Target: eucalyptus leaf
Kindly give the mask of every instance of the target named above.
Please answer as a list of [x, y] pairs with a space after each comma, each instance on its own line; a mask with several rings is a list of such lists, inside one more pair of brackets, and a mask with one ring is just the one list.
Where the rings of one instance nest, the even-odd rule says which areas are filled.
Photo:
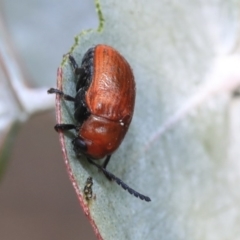
[[[144, 0], [123, 1], [103, 0], [96, 3], [100, 21], [99, 30], [86, 31], [77, 36], [70, 52], [80, 65], [84, 52], [94, 45], [101, 43], [113, 46], [128, 60], [134, 72], [137, 89], [136, 107], [132, 123], [125, 139], [110, 161], [108, 169], [138, 191], [149, 196], [153, 200], [148, 203], [131, 196], [116, 184], [107, 180], [104, 175], [86, 161], [85, 157], [76, 157], [71, 141], [75, 134], [60, 134], [60, 141], [70, 176], [84, 211], [89, 218], [99, 239], [162, 239], [166, 240], [191, 239], [240, 239], [239, 223], [240, 209], [238, 200], [240, 196], [239, 190], [240, 178], [239, 170], [240, 144], [239, 130], [240, 122], [239, 99], [233, 93], [240, 82], [240, 63], [238, 54], [240, 1], [231, 0], [205, 1], [172, 1]], [[71, 96], [75, 96], [75, 85], [77, 80], [66, 55], [58, 72], [58, 87]], [[57, 121], [63, 123], [75, 123], [73, 116], [74, 108], [73, 103], [64, 101], [57, 96]], [[86, 200], [83, 193], [86, 180], [90, 175], [93, 179], [93, 197], [90, 201]]]

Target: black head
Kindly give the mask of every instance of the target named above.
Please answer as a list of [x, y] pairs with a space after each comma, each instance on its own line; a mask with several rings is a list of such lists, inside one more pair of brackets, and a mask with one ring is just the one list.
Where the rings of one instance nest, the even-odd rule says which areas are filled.
[[74, 147], [74, 151], [78, 154], [83, 154], [85, 155], [87, 151], [87, 146], [84, 140], [84, 139], [79, 136], [75, 138], [72, 141], [72, 143]]

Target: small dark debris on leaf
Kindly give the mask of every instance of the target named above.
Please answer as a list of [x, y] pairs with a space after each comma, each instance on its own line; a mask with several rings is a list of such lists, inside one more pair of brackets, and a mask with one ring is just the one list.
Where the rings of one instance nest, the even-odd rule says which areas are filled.
[[92, 200], [92, 188], [93, 182], [92, 177], [88, 177], [85, 184], [84, 189], [85, 200], [86, 199], [88, 202], [91, 198]]

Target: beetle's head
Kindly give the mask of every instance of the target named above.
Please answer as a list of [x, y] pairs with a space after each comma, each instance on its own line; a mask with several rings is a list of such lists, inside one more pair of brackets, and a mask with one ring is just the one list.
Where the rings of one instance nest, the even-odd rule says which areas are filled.
[[77, 154], [78, 155], [82, 155], [80, 154], [86, 155], [87, 153], [87, 145], [83, 138], [79, 136], [75, 138], [72, 141], [73, 147], [74, 145], [74, 150]]

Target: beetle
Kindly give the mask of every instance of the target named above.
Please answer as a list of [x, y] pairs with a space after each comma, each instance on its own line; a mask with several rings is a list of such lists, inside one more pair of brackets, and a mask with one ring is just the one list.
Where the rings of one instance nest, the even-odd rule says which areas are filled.
[[[85, 54], [79, 67], [72, 55], [69, 55], [69, 59], [75, 74], [78, 78], [76, 84], [76, 96], [73, 97], [58, 89], [50, 88], [47, 93], [58, 94], [67, 101], [73, 101], [75, 109], [74, 117], [78, 125], [65, 123], [56, 124], [55, 131], [66, 131], [76, 129], [77, 135], [72, 141], [76, 154], [86, 156], [88, 162], [94, 165], [103, 172], [108, 179], [116, 181], [123, 188], [136, 197], [146, 201], [151, 201], [150, 198], [139, 193], [131, 188], [120, 179], [108, 171], [106, 169], [112, 154], [119, 146], [124, 138], [131, 122], [134, 110], [136, 90], [134, 77], [130, 65], [122, 55], [118, 51], [111, 47], [103, 44], [99, 44], [89, 49]], [[106, 157], [102, 165], [96, 163], [95, 161]]]

